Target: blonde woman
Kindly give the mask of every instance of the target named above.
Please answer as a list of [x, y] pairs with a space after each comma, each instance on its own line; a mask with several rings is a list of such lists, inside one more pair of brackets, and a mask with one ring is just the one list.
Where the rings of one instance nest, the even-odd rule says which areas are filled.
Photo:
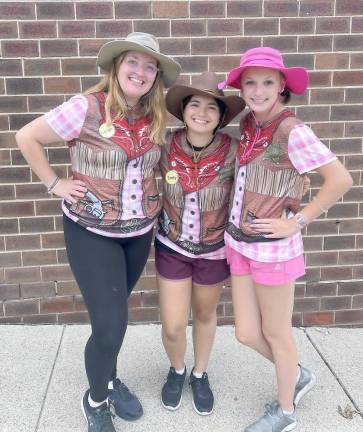
[[[116, 376], [117, 357], [121, 347], [127, 326], [128, 315], [127, 300], [145, 265], [149, 252], [154, 224], [161, 206], [155, 178], [155, 171], [160, 155], [159, 145], [163, 144], [166, 119], [163, 89], [173, 84], [180, 73], [180, 65], [160, 52], [158, 43], [154, 36], [144, 33], [132, 33], [123, 40], [117, 40], [106, 43], [99, 52], [97, 63], [106, 73], [100, 83], [23, 127], [16, 136], [19, 147], [31, 167], [50, 192], [63, 198], [64, 230], [67, 253], [71, 268], [84, 298], [90, 317], [92, 333], [85, 347], [85, 365], [90, 388], [82, 398], [82, 408], [90, 432], [115, 432], [109, 407], [111, 403], [117, 415], [126, 420], [135, 420], [143, 414], [141, 403]], [[67, 141], [70, 149], [73, 177], [67, 179], [58, 177], [46, 159], [43, 146], [62, 140]]]

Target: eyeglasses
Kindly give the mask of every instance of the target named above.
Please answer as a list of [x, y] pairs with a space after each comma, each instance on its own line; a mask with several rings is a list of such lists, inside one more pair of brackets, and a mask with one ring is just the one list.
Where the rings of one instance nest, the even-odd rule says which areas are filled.
[[141, 67], [145, 74], [149, 76], [155, 76], [159, 70], [157, 66], [151, 63], [142, 63], [137, 60], [133, 58], [127, 58], [126, 57], [125, 62], [131, 69], [136, 70], [140, 68], [138, 67]]

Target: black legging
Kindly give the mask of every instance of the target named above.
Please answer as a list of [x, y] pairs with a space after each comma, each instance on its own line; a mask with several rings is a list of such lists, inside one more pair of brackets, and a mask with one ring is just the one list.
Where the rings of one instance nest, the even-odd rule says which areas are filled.
[[101, 402], [107, 398], [107, 389], [108, 381], [116, 377], [117, 356], [120, 350], [127, 327], [128, 315], [128, 297], [142, 272], [149, 254], [152, 237], [152, 230], [145, 234], [139, 236], [127, 238], [111, 238], [92, 233], [71, 220], [64, 215], [63, 219], [65, 242], [70, 266], [84, 298], [90, 317], [92, 333], [85, 347], [85, 365], [90, 387], [91, 396], [94, 401]]

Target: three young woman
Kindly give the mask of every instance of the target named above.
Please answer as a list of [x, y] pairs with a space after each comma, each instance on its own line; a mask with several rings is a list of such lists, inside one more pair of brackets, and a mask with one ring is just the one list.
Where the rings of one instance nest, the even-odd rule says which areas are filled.
[[[88, 432], [115, 432], [108, 405], [112, 404], [117, 415], [127, 420], [135, 420], [143, 414], [141, 403], [116, 376], [117, 357], [127, 328], [128, 310], [128, 298], [143, 269], [149, 254], [154, 224], [161, 207], [161, 200], [156, 186], [155, 172], [160, 156], [159, 145], [163, 144], [166, 124], [166, 114], [163, 89], [173, 84], [180, 73], [180, 65], [160, 52], [158, 43], [154, 36], [144, 33], [132, 33], [124, 40], [117, 40], [104, 44], [99, 53], [97, 63], [106, 73], [102, 81], [83, 95], [79, 95], [22, 128], [16, 136], [19, 147], [33, 170], [50, 191], [63, 198], [64, 232], [69, 262], [86, 304], [93, 330], [85, 349], [85, 364], [90, 388], [82, 398], [82, 409], [88, 423]], [[60, 179], [48, 163], [42, 146], [62, 140], [68, 141], [74, 178]]]
[[[294, 301], [294, 281], [305, 273], [301, 230], [322, 213], [327, 211], [352, 185], [351, 177], [345, 168], [315, 134], [285, 106], [291, 93], [301, 94], [306, 90], [308, 83], [308, 72], [302, 67], [285, 68], [280, 52], [271, 48], [256, 48], [247, 51], [241, 58], [240, 66], [230, 71], [226, 80], [219, 87], [231, 86], [240, 89], [240, 93], [250, 110], [240, 121], [241, 137], [237, 154], [235, 183], [232, 198], [230, 215], [225, 237], [227, 257], [230, 266], [237, 339], [244, 344], [251, 347], [275, 364], [278, 388], [277, 400], [267, 405], [265, 413], [258, 421], [246, 428], [245, 432], [283, 432], [293, 430], [297, 424], [295, 408], [302, 396], [312, 388], [316, 379], [313, 373], [299, 365], [291, 324]], [[315, 169], [323, 179], [323, 184], [313, 200], [300, 210], [300, 205], [303, 189], [303, 174]]]
[[234, 176], [234, 166], [237, 144], [228, 134], [220, 133], [219, 129], [227, 125], [244, 107], [244, 101], [237, 96], [224, 96], [222, 91], [217, 89], [218, 81], [216, 74], [206, 72], [197, 78], [194, 87], [176, 85], [169, 90], [166, 97], [166, 105], [169, 112], [184, 123], [184, 128], [169, 133], [162, 151], [160, 165], [163, 182], [163, 205], [155, 242], [156, 251], [155, 260], [158, 281], [163, 343], [171, 364], [167, 379], [162, 389], [162, 403], [168, 410], [175, 410], [180, 407], [183, 386], [186, 375], [185, 357], [186, 345], [186, 329], [192, 309], [193, 327], [194, 366], [189, 379], [193, 394], [193, 407], [199, 415], [207, 415], [213, 413], [214, 399], [206, 372], [215, 334], [217, 321], [216, 310], [223, 282], [230, 276], [225, 256], [223, 237], [228, 215], [228, 204]]

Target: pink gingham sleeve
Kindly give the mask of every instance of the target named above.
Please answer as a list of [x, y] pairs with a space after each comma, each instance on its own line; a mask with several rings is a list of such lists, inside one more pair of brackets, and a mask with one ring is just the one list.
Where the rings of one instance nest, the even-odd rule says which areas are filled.
[[49, 125], [54, 131], [58, 135], [65, 141], [69, 141], [75, 138], [78, 138], [81, 130], [84, 123], [88, 107], [88, 101], [86, 97], [82, 95], [77, 95], [45, 114], [45, 118]]
[[337, 159], [335, 155], [325, 146], [307, 125], [302, 124], [296, 126], [291, 130], [288, 141], [288, 154], [291, 161], [294, 166], [299, 173], [302, 174], [320, 167], [328, 163]]

